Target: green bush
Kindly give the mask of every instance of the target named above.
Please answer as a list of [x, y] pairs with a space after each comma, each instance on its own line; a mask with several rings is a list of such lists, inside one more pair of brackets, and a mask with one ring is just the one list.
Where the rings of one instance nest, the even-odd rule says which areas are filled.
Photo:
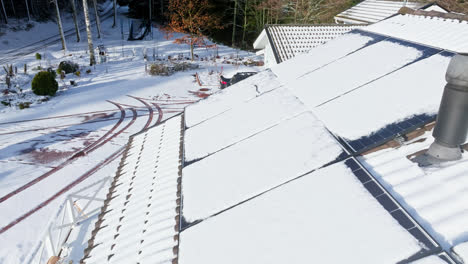
[[29, 102], [22, 102], [18, 104], [19, 109], [22, 110], [28, 108], [29, 108], [31, 103]]
[[69, 61], [61, 61], [59, 65], [57, 71], [57, 72], [61, 72], [62, 71], [66, 73], [66, 74], [73, 73], [79, 70], [79, 65], [73, 62]]
[[42, 57], [40, 53], [36, 53], [35, 56], [36, 60], [41, 60], [42, 58]]
[[48, 69], [47, 67], [47, 72], [51, 73], [52, 74], [54, 79], [57, 77], [57, 72], [52, 69], [54, 68], [50, 67]]
[[58, 89], [58, 84], [54, 77], [53, 73], [46, 71], [41, 71], [35, 75], [32, 81], [32, 91], [37, 95], [49, 95], [51, 96], [56, 95], [55, 94]]

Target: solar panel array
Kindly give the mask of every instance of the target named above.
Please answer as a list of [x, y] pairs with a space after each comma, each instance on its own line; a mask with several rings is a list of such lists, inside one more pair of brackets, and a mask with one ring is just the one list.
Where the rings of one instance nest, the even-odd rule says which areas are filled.
[[369, 150], [385, 143], [399, 136], [403, 135], [427, 124], [435, 120], [436, 116], [434, 115], [420, 114], [422, 115], [416, 115], [412, 117], [399, 122], [388, 125], [387, 126], [368, 136], [365, 136], [355, 140], [351, 140], [343, 139], [354, 154], [359, 154]]
[[177, 258], [179, 223], [179, 219], [182, 135], [183, 117], [179, 115], [161, 124], [131, 138], [117, 175], [111, 187], [94, 232], [81, 263], [91, 264], [112, 263], [141, 263], [165, 263], [170, 264]]

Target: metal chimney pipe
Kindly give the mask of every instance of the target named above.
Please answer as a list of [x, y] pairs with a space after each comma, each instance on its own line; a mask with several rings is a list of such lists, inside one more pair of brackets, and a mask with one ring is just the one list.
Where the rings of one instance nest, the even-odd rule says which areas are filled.
[[458, 54], [453, 57], [450, 62], [446, 74], [446, 79], [447, 83], [444, 90], [433, 134], [435, 141], [430, 147], [426, 154], [429, 156], [428, 162], [431, 164], [447, 161], [457, 160], [461, 158], [461, 149], [460, 145], [466, 142], [468, 131], [468, 54]]

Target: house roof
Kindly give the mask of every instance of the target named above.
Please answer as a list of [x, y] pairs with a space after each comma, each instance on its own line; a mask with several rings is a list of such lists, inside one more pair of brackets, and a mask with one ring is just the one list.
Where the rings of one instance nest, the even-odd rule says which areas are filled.
[[315, 47], [323, 44], [330, 40], [362, 26], [356, 25], [340, 25], [332, 24], [330, 25], [267, 25], [265, 28], [256, 40], [254, 44], [254, 49], [264, 49], [268, 42], [270, 43], [277, 63], [280, 63], [302, 53], [306, 52]]
[[[359, 263], [460, 263], [450, 249], [461, 242], [467, 229], [460, 224], [454, 228], [445, 227], [452, 236], [461, 238], [447, 242], [437, 229], [437, 222], [430, 222], [419, 213], [425, 202], [433, 203], [422, 195], [414, 197], [419, 204], [410, 205], [405, 194], [398, 192], [398, 185], [391, 186], [375, 171], [383, 165], [392, 180], [410, 173], [391, 170], [394, 160], [390, 158], [371, 165], [367, 162], [369, 150], [391, 141], [400, 142], [399, 137], [433, 122], [445, 83], [444, 77], [447, 65], [455, 50], [464, 51], [464, 47], [438, 41], [449, 34], [459, 34], [465, 30], [464, 24], [454, 20], [437, 20], [437, 26], [444, 30], [433, 31], [428, 17], [398, 15], [380, 23], [398, 23], [404, 19], [421, 20], [416, 26], [409, 21], [394, 31], [382, 29], [358, 29], [272, 68], [273, 76], [268, 73], [249, 83], [240, 82], [222, 93], [186, 108], [189, 123], [197, 123], [186, 130], [185, 150], [187, 163], [183, 170], [183, 217], [179, 261], [183, 263], [195, 263], [210, 256], [219, 261], [245, 262], [244, 256], [254, 262], [282, 263], [285, 257], [297, 257], [298, 262], [314, 259], [322, 263], [340, 262], [340, 258], [349, 250], [339, 243], [321, 239], [317, 241], [313, 235], [324, 229], [333, 241], [345, 241], [357, 256], [363, 256]], [[358, 235], [341, 236], [365, 227], [355, 223], [352, 216], [339, 223], [325, 217], [331, 214], [326, 207], [341, 199], [340, 194], [348, 198], [358, 196], [378, 206], [379, 210], [361, 209], [375, 216], [387, 217], [400, 225], [410, 237], [391, 238], [382, 233], [374, 238], [366, 237], [376, 242], [411, 243], [414, 238], [422, 248], [407, 252], [397, 250], [375, 260], [379, 250], [372, 248], [364, 253], [359, 250], [365, 244]], [[233, 100], [227, 96], [228, 107], [220, 108], [225, 96], [235, 90], [253, 91], [256, 86], [272, 81], [278, 87]], [[465, 196], [460, 190], [460, 198], [447, 197], [430, 215], [445, 215], [445, 211], [455, 214], [457, 209], [464, 211], [465, 206], [457, 202]], [[339, 184], [358, 187], [368, 191], [354, 193], [352, 188], [342, 190], [326, 180]], [[347, 205], [334, 205], [336, 218], [345, 219], [339, 214], [346, 211]], [[354, 208], [366, 208], [365, 201], [352, 201]], [[393, 151], [401, 156], [402, 162], [417, 167], [396, 149]], [[442, 208], [452, 201], [456, 202], [453, 211]], [[389, 222], [386, 227], [376, 228], [384, 232], [393, 229]], [[447, 180], [455, 175], [441, 169]], [[215, 114], [205, 116], [212, 103]], [[313, 254], [301, 254], [308, 251], [302, 247], [312, 248]], [[417, 28], [420, 34], [402, 34], [407, 30], [414, 33]], [[465, 167], [463, 160], [456, 163], [458, 168]], [[331, 251], [344, 253], [340, 256], [330, 255]], [[459, 223], [455, 217], [445, 223]], [[285, 244], [279, 243], [277, 237], [284, 238]], [[200, 112], [202, 117], [190, 122]], [[334, 199], [326, 197], [331, 192]], [[340, 177], [355, 182], [350, 183]]]
[[414, 9], [419, 9], [425, 5], [422, 3], [406, 1], [398, 1], [376, 0], [365, 0], [354, 6], [335, 16], [335, 20], [346, 23], [359, 24], [370, 24], [378, 22], [391, 16], [397, 14], [401, 7], [408, 7]]
[[177, 258], [179, 221], [180, 189], [180, 183], [182, 156], [181, 148], [183, 116], [179, 115], [163, 123], [144, 132], [131, 137], [117, 174], [114, 179], [98, 221], [81, 263], [129, 263], [133, 262], [144, 263], [173, 263]]

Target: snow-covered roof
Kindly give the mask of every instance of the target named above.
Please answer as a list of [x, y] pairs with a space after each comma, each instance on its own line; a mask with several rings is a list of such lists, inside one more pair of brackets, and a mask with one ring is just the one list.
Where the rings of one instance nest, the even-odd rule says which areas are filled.
[[401, 7], [407, 7], [413, 9], [419, 9], [425, 5], [422, 3], [406, 1], [399, 1], [377, 0], [365, 0], [335, 16], [335, 19], [337, 22], [353, 24], [370, 24], [378, 22], [393, 15], [397, 14]]
[[180, 183], [182, 155], [181, 150], [183, 115], [179, 115], [145, 132], [132, 136], [118, 172], [110, 189], [103, 208], [82, 262], [87, 264], [108, 263], [172, 263], [177, 257], [178, 236], [179, 224]]
[[330, 25], [267, 25], [256, 40], [253, 45], [255, 49], [264, 49], [269, 42], [271, 46], [277, 63], [280, 63], [302, 53], [306, 52], [315, 47], [323, 44], [356, 28], [363, 27], [359, 25], [339, 25], [334, 24]]
[[[185, 129], [167, 135], [175, 144], [174, 155], [180, 155], [180, 133], [184, 135], [180, 227], [173, 223], [161, 233], [181, 238], [173, 252], [164, 244], [164, 253], [178, 259], [178, 263], [307, 263], [313, 260], [319, 263], [461, 263], [451, 249], [461, 255], [467, 252], [461, 242], [467, 242], [468, 204], [466, 172], [468, 157], [465, 151], [462, 160], [423, 170], [411, 161], [411, 157], [427, 148], [432, 141], [430, 134], [445, 83], [445, 71], [455, 48], [438, 40], [450, 33], [459, 35], [466, 31], [465, 24], [455, 20], [436, 20], [440, 29], [429, 34], [427, 18], [423, 18], [421, 23], [402, 25], [400, 30], [373, 29], [367, 30], [357, 29], [314, 49], [243, 81], [186, 108], [184, 121], [180, 119], [171, 122], [185, 122]], [[110, 236], [101, 238], [107, 251], [96, 251], [96, 258], [106, 256], [113, 248], [114, 233]], [[381, 23], [398, 23], [404, 15], [398, 15]], [[408, 27], [422, 34], [403, 34]], [[181, 161], [169, 158], [174, 169]], [[159, 232], [147, 238], [161, 240]], [[460, 45], [455, 50], [464, 52], [465, 46]], [[177, 206], [177, 201], [170, 200], [169, 206]], [[145, 153], [143, 161], [154, 158]], [[181, 194], [173, 189], [175, 199]]]

